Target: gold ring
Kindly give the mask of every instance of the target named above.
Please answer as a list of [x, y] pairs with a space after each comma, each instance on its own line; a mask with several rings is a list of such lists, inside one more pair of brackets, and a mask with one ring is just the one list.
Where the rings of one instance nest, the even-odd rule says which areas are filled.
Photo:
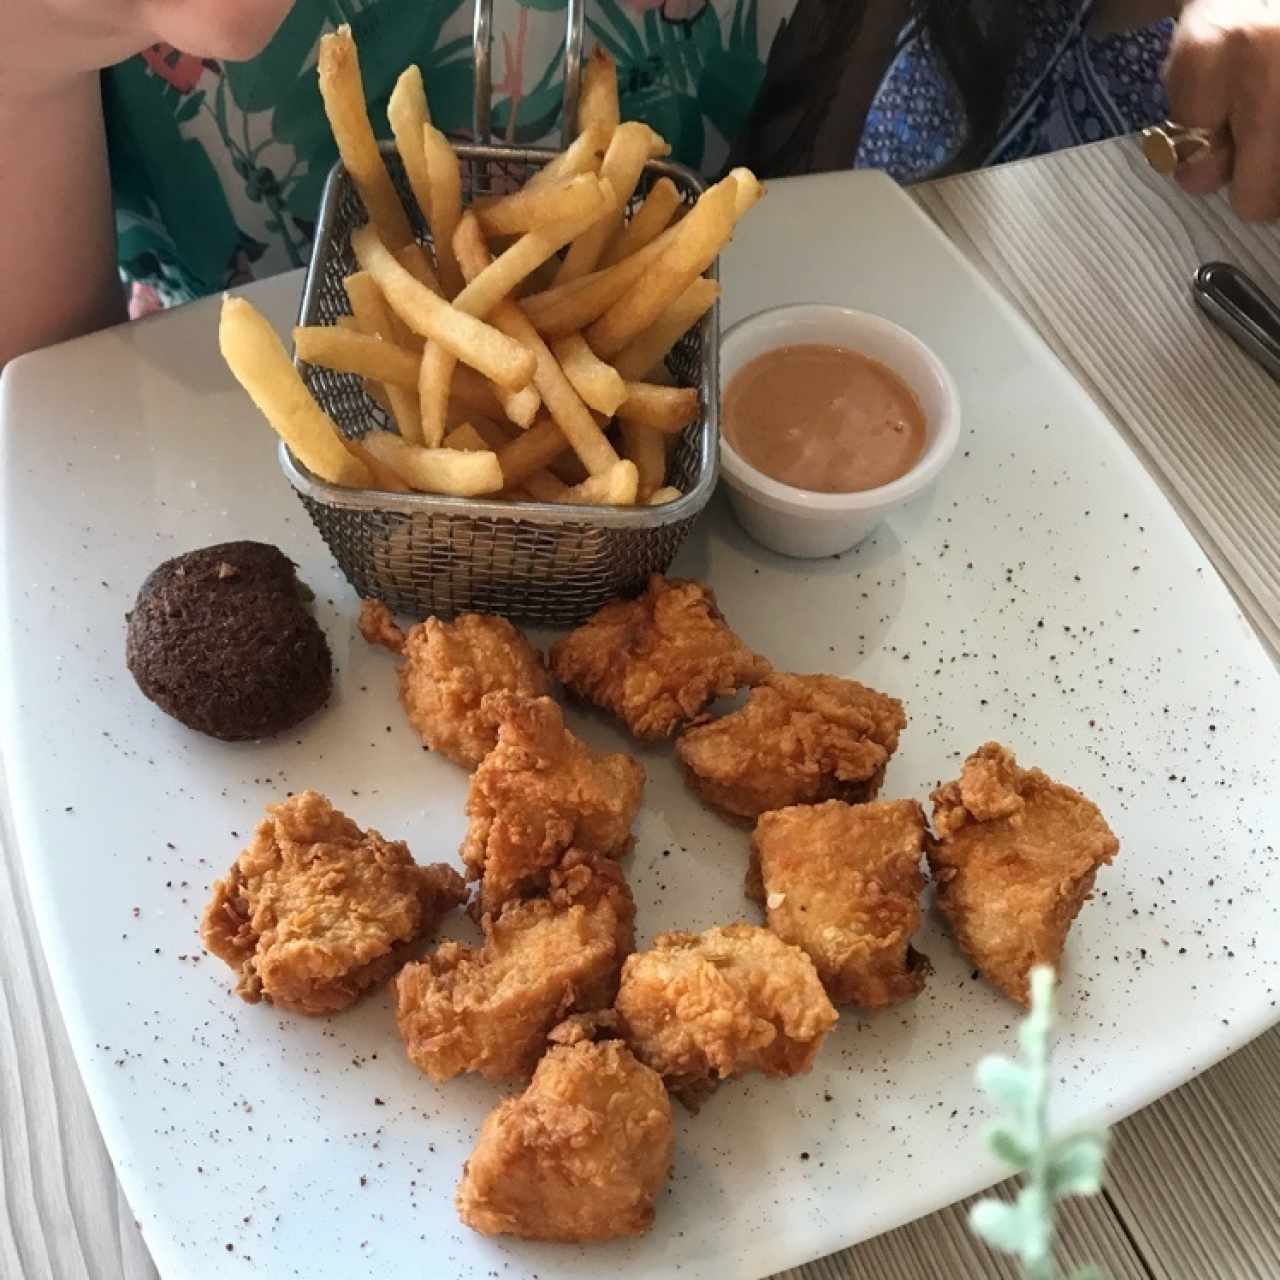
[[1171, 174], [1182, 164], [1212, 150], [1213, 144], [1211, 131], [1203, 128], [1184, 126], [1166, 120], [1162, 125], [1151, 126], [1143, 130], [1140, 136], [1145, 157], [1153, 170], [1164, 176]]

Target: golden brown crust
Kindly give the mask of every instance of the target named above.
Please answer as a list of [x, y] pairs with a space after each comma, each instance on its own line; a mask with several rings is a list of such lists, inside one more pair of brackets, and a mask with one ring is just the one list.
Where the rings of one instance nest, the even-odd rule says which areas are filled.
[[462, 878], [447, 865], [416, 866], [405, 843], [386, 841], [377, 831], [363, 831], [322, 796], [309, 790], [271, 807], [225, 880], [217, 881], [200, 925], [204, 945], [237, 972], [237, 992], [249, 1003], [264, 998], [281, 1007], [308, 1014], [328, 1014], [344, 1008], [400, 967], [407, 945], [431, 931], [443, 915], [466, 899]]
[[658, 935], [651, 950], [633, 955], [625, 962], [616, 1004], [620, 1028], [639, 1058], [659, 1072], [675, 1094], [694, 1106], [720, 1079], [755, 1070], [774, 1077], [807, 1073], [821, 1044], [837, 1017], [808, 956], [761, 927], [739, 923], [707, 930], [701, 935], [674, 932]]
[[928, 861], [938, 886], [937, 903], [965, 953], [988, 980], [1013, 999], [1027, 1005], [1029, 972], [1036, 964], [1058, 964], [1072, 922], [1091, 893], [1098, 868], [1112, 860], [1120, 846], [1097, 807], [1074, 789], [1054, 781], [1038, 769], [1019, 769], [1012, 754], [992, 741], [967, 758], [960, 778], [932, 792], [934, 837], [928, 840]]
[[690, 784], [706, 803], [728, 814], [751, 820], [770, 810], [835, 798], [858, 804], [875, 798], [906, 720], [901, 702], [855, 681], [828, 675], [794, 675], [773, 673], [752, 690], [743, 709], [684, 731], [675, 746]]
[[565, 728], [560, 708], [551, 698], [530, 698], [504, 692], [487, 695], [482, 705], [499, 725], [498, 744], [474, 773], [466, 805], [470, 823], [461, 853], [471, 879], [481, 881], [480, 910], [494, 913], [511, 897], [539, 891], [545, 884], [548, 872], [570, 846], [619, 857], [630, 850], [632, 825], [640, 804], [645, 770], [626, 754], [596, 754]]
[[670, 737], [682, 723], [700, 714], [713, 700], [759, 681], [770, 669], [768, 662], [746, 648], [724, 621], [711, 590], [698, 582], [652, 576], [645, 592], [635, 600], [614, 600], [553, 647], [550, 660], [557, 678], [578, 696], [613, 713], [643, 742]]
[[599, 1241], [642, 1234], [653, 1225], [655, 1199], [669, 1178], [674, 1138], [670, 1103], [659, 1075], [640, 1063], [620, 1040], [597, 1043], [583, 1040], [553, 1046], [543, 1057], [526, 1092], [499, 1104], [484, 1122], [475, 1149], [465, 1166], [455, 1200], [461, 1221], [482, 1234], [564, 1242]]
[[474, 769], [497, 742], [497, 728], [493, 718], [482, 709], [484, 695], [503, 690], [532, 697], [548, 694], [552, 685], [541, 654], [503, 617], [465, 613], [449, 623], [431, 616], [402, 634], [384, 604], [366, 599], [361, 606], [360, 629], [366, 640], [402, 654], [405, 660], [399, 671], [400, 697], [410, 722], [426, 747], [438, 751], [465, 768]]
[[816, 806], [797, 806], [762, 814], [754, 832], [752, 866], [770, 929], [785, 941], [801, 948], [810, 957], [827, 992], [834, 1003], [874, 1010], [919, 994], [928, 972], [928, 960], [913, 949], [910, 942], [921, 921], [920, 897], [926, 883], [920, 868], [925, 832], [924, 815], [916, 801], [902, 800], [853, 805], [834, 800]]
[[546, 1045], [548, 1033], [566, 1014], [607, 1008], [615, 996], [621, 964], [634, 947], [634, 904], [618, 864], [603, 856], [572, 849], [551, 873], [548, 898], [508, 902], [496, 918], [486, 915], [482, 922], [486, 940], [481, 950], [450, 942], [441, 944], [420, 963], [407, 965], [397, 978], [398, 1022], [410, 1059], [437, 1082], [471, 1070], [494, 1080], [527, 1079]]

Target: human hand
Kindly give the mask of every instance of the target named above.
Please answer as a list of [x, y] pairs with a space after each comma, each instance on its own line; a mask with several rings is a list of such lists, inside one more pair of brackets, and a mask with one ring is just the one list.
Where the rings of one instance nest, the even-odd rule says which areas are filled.
[[113, 64], [155, 43], [164, 42], [196, 56], [244, 60], [260, 51], [292, 6], [293, 0], [6, 0], [5, 37], [0, 53], [0, 94], [11, 97], [56, 92], [77, 77]]
[[1213, 137], [1213, 148], [1189, 159], [1176, 170], [1177, 181], [1189, 194], [1206, 195], [1229, 183], [1232, 206], [1242, 218], [1255, 222], [1280, 218], [1280, 0], [1187, 0], [1177, 24], [1165, 73], [1171, 117], [1177, 124], [1208, 129]]

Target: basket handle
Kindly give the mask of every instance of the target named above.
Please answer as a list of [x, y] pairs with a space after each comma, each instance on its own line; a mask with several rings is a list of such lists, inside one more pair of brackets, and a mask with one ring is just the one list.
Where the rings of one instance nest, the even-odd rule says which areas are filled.
[[[476, 143], [489, 144], [492, 140], [492, 61], [493, 29], [492, 18], [493, 0], [475, 0], [473, 19], [474, 80], [473, 133]], [[581, 76], [582, 49], [584, 37], [586, 0], [567, 0], [566, 11], [565, 62], [561, 143], [565, 148], [574, 137]]]

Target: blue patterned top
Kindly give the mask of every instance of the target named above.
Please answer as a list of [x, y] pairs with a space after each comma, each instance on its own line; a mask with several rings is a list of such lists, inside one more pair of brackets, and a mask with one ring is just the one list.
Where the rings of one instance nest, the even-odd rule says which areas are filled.
[[[1174, 22], [1165, 20], [1139, 30], [1094, 38], [1087, 31], [1094, 0], [1028, 0], [1033, 13], [1030, 36], [1020, 56], [1010, 85], [1002, 127], [983, 164], [1000, 163], [1135, 131], [1164, 118], [1168, 112], [1160, 73], [1168, 51]], [[941, 71], [927, 32], [914, 21], [906, 27], [869, 112], [855, 157], [855, 167], [884, 169], [903, 183], [927, 178], [945, 166], [965, 143], [965, 121], [955, 88]]]

